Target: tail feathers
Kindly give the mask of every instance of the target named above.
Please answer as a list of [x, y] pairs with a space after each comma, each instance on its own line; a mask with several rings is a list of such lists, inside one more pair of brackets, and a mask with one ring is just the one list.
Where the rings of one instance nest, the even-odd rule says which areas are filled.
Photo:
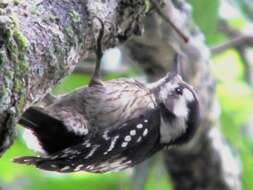
[[25, 111], [25, 112], [21, 117], [19, 121], [19, 123], [25, 127], [25, 128], [30, 129], [37, 138], [42, 148], [47, 154], [51, 154], [55, 153], [75, 144], [79, 143], [81, 139], [82, 139], [80, 135], [77, 135], [71, 131], [69, 131], [67, 127], [64, 123], [64, 122], [53, 117], [40, 110], [40, 108], [39, 108], [32, 107]]
[[62, 162], [58, 160], [56, 161], [49, 157], [48, 158], [44, 157], [45, 158], [41, 157], [25, 156], [26, 157], [21, 157], [13, 159], [13, 162], [19, 164], [33, 165], [34, 166], [40, 169], [48, 171], [52, 171], [56, 172], [67, 173], [73, 172], [75, 168], [75, 171], [78, 171], [82, 170], [85, 166], [86, 165], [77, 165], [77, 166], [73, 168], [73, 167], [75, 164], [64, 161], [62, 161]]
[[[86, 171], [100, 173], [123, 169], [134, 166], [136, 164], [146, 159], [162, 148], [159, 139], [160, 111], [152, 110], [143, 115], [123, 123], [117, 127], [93, 133], [84, 138], [78, 143], [63, 150], [44, 157], [23, 157], [15, 159], [14, 162], [23, 164], [34, 165], [38, 168], [45, 170], [67, 173], [81, 171]], [[54, 144], [56, 141], [54, 136]]]
[[40, 161], [41, 161], [41, 158], [40, 157], [26, 156], [25, 157], [21, 157], [13, 159], [13, 162], [16, 163], [20, 164], [35, 165]]
[[19, 119], [19, 124], [20, 124], [26, 128], [33, 129], [38, 129], [42, 126], [48, 125], [48, 124], [52, 125], [57, 124], [58, 126], [61, 121], [60, 121], [43, 112], [40, 108], [32, 107], [25, 111], [21, 117], [20, 121]]

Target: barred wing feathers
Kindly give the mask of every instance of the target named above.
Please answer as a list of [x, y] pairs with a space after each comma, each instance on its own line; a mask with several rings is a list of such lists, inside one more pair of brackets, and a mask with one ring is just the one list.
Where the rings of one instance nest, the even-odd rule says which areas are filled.
[[94, 131], [88, 134], [82, 142], [58, 152], [44, 157], [35, 157], [31, 156], [18, 158], [13, 161], [17, 163], [34, 165], [41, 169], [60, 172], [69, 172], [86, 171], [100, 173], [124, 169], [133, 166], [149, 157], [161, 149], [159, 129], [160, 121], [160, 113], [158, 109], [154, 109], [148, 111], [140, 116], [131, 120], [121, 124], [120, 126], [109, 129], [108, 128], [102, 131]]

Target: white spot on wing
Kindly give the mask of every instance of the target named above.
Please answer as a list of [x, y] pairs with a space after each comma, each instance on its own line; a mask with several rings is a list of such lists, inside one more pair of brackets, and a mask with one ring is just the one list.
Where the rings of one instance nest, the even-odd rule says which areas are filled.
[[77, 166], [74, 170], [75, 171], [80, 171], [84, 165], [81, 164]]
[[84, 144], [83, 142], [82, 145], [87, 146], [85, 145], [90, 144], [89, 141], [89, 140], [85, 140]]
[[111, 138], [108, 136], [109, 130], [106, 130], [103, 135], [102, 137], [106, 140], [109, 140]]
[[125, 138], [125, 141], [129, 142], [130, 140], [131, 142], [131, 136], [127, 135]]
[[92, 144], [88, 143], [84, 146], [87, 148], [91, 147], [91, 145]]
[[68, 166], [66, 166], [59, 171], [65, 171], [70, 169], [70, 167]]
[[24, 159], [23, 162], [29, 162], [33, 159]]
[[72, 148], [68, 148], [64, 150], [63, 149], [63, 153], [68, 154], [72, 154], [74, 150], [70, 149]]
[[138, 144], [142, 139], [142, 137], [139, 137], [137, 140]]
[[148, 123], [148, 120], [146, 119], [143, 121], [146, 123]]
[[70, 156], [69, 154], [64, 154], [59, 157], [61, 158], [66, 158]]
[[53, 168], [57, 168], [58, 167], [54, 164], [49, 165]]
[[56, 155], [52, 157], [51, 156], [51, 160], [57, 159], [59, 156], [60, 155]]
[[144, 128], [143, 127], [143, 123], [142, 125], [141, 123], [136, 126], [138, 129]]
[[[115, 136], [111, 142], [110, 146], [107, 151], [107, 153], [111, 151], [114, 147], [116, 142], [119, 137], [120, 136]], [[106, 153], [105, 151], [104, 155]]]
[[143, 132], [143, 136], [145, 137], [148, 133], [148, 129], [146, 128]]
[[136, 134], [136, 130], [131, 130], [130, 133], [131, 136], [135, 136]]
[[121, 145], [121, 147], [126, 147], [128, 144], [128, 142], [123, 142]]
[[86, 167], [88, 170], [92, 170], [94, 167], [94, 165], [89, 165]]
[[91, 151], [89, 153], [84, 159], [86, 159], [92, 156], [95, 152], [99, 146], [100, 145], [96, 145], [92, 148], [94, 149], [91, 149]]

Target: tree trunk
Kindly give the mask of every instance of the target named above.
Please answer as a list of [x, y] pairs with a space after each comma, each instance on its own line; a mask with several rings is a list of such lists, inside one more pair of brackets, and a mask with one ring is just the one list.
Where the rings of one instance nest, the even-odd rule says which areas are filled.
[[[184, 43], [168, 25], [167, 23], [154, 13], [150, 15], [146, 19], [144, 36], [140, 38], [136, 38], [130, 41], [122, 48], [125, 55], [130, 56], [133, 60], [139, 64], [147, 76], [150, 81], [163, 76], [170, 68], [175, 51], [183, 53], [183, 78], [195, 87], [199, 95], [201, 106], [201, 112], [202, 122], [197, 134], [193, 140], [188, 144], [182, 147], [175, 147], [169, 150], [164, 150], [165, 162], [167, 170], [171, 177], [173, 184], [175, 190], [184, 190], [188, 189], [195, 190], [203, 189], [208, 190], [237, 190], [241, 189], [240, 180], [240, 172], [238, 160], [233, 156], [229, 146], [224, 140], [217, 126], [219, 125], [219, 107], [215, 95], [215, 82], [210, 70], [210, 54], [209, 50], [204, 42], [203, 35], [192, 22], [191, 17], [191, 10], [185, 1], [172, 1], [176, 3], [173, 5], [171, 1], [167, 1], [163, 9], [166, 15], [172, 19], [182, 31], [189, 35], [190, 39], [189, 43]], [[139, 169], [135, 177], [144, 172]], [[143, 189], [142, 185], [134, 189]], [[138, 181], [138, 184], [145, 184]]]
[[144, 0], [111, 0], [107, 1], [99, 0], [63, 0], [59, 1], [43, 0], [30, 0], [10, 1], [0, 0], [0, 156], [11, 145], [14, 139], [14, 127], [18, 118], [23, 111], [33, 103], [40, 100], [63, 78], [72, 71], [80, 59], [84, 59], [92, 53], [94, 48], [94, 40], [101, 26], [96, 17], [99, 17], [105, 24], [105, 36], [103, 40], [103, 47], [106, 48], [114, 46], [131, 35], [140, 31], [142, 20], [144, 16], [145, 3]]

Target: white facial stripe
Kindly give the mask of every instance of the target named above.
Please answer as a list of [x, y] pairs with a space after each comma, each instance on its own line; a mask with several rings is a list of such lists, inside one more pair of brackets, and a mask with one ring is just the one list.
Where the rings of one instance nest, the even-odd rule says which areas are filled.
[[175, 106], [174, 104], [173, 112], [177, 117], [186, 118], [187, 118], [188, 114], [188, 110], [185, 98], [186, 97], [180, 96], [180, 98], [175, 101]]
[[188, 102], [192, 102], [194, 99], [194, 97], [191, 91], [187, 89], [184, 89], [183, 91], [183, 95]]
[[189, 112], [187, 105], [188, 102], [192, 102], [194, 100], [194, 96], [190, 90], [186, 89], [184, 89], [183, 92], [183, 96], [180, 96], [179, 99], [176, 100], [175, 103], [173, 110], [174, 113], [179, 117], [185, 118], [186, 119], [188, 115], [188, 110]]
[[161, 118], [161, 122], [160, 133], [161, 137], [160, 139], [161, 143], [167, 143], [172, 141], [172, 140], [177, 138], [184, 133], [187, 128], [187, 126], [184, 119], [183, 118], [179, 118], [172, 123], [169, 122], [162, 117]]

